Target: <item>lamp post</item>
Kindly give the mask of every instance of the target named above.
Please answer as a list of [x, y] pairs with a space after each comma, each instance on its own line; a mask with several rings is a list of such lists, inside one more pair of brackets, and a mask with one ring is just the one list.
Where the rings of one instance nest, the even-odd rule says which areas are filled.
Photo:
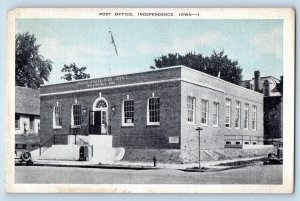
[[200, 146], [201, 141], [200, 140], [200, 133], [202, 129], [203, 131], [203, 128], [199, 127], [198, 127], [194, 130], [198, 131], [198, 141], [199, 145], [198, 143], [199, 153], [199, 169], [201, 169], [200, 158], [201, 160]]

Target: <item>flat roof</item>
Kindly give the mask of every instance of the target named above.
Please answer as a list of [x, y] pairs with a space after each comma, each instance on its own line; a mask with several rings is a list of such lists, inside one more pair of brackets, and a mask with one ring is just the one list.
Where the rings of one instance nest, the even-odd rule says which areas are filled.
[[[257, 94], [262, 94], [257, 92], [229, 82], [214, 76], [205, 73], [182, 65], [176, 65], [178, 66], [173, 66], [155, 69], [147, 71], [135, 73], [117, 75], [108, 77], [97, 78], [76, 80], [62, 83], [50, 84], [46, 84], [41, 86], [41, 92], [42, 96], [46, 95], [46, 94], [50, 95], [68, 93], [72, 93], [86, 91], [98, 90], [112, 88], [128, 86], [152, 84], [164, 82], [179, 81], [190, 81], [187, 74], [183, 79], [182, 70], [180, 69], [185, 69], [186, 72], [191, 71], [193, 76], [195, 75], [204, 76], [212, 80], [216, 80], [216, 82], [236, 87], [243, 90], [247, 90]], [[210, 86], [209, 82], [203, 83], [198, 83], [196, 79], [196, 84], [219, 91], [223, 91], [220, 86], [219, 88]]]

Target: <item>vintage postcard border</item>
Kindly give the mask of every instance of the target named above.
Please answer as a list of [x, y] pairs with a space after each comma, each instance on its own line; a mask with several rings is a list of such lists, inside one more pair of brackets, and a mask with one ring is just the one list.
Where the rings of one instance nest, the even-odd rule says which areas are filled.
[[[294, 123], [295, 105], [294, 101], [295, 93], [295, 13], [293, 9], [267, 8], [241, 8], [237, 9], [233, 8], [86, 8], [82, 9], [78, 8], [60, 8], [56, 9], [46, 8], [27, 8], [23, 9], [16, 9], [7, 13], [6, 62], [6, 87], [5, 91], [6, 97], [5, 108], [7, 108], [5, 114], [6, 118], [5, 147], [5, 192], [35, 192], [54, 193], [58, 192], [73, 193], [139, 193], [288, 193], [293, 192], [294, 186]], [[116, 19], [149, 19], [149, 17], [122, 17], [118, 16], [104, 17], [98, 17], [99, 11], [116, 13], [117, 12], [169, 12], [177, 13], [188, 12], [198, 12], [201, 16], [187, 17], [183, 19], [282, 19], [284, 20], [283, 34], [284, 38], [283, 42], [284, 74], [285, 83], [284, 86], [283, 118], [284, 117], [283, 129], [284, 137], [284, 144], [283, 183], [282, 185], [160, 185], [156, 184], [150, 185], [138, 185], [128, 184], [124, 185], [106, 184], [89, 185], [77, 184], [14, 184], [14, 131], [13, 122], [15, 107], [15, 96], [14, 92], [15, 80], [14, 58], [15, 44], [15, 20], [21, 18], [40, 18], [103, 19], [107, 18]], [[155, 17], [155, 19], [182, 19], [179, 17]]]

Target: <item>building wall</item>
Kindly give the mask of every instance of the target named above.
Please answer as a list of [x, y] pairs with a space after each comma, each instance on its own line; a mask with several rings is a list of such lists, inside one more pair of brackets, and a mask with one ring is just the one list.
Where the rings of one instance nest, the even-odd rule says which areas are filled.
[[[263, 95], [223, 81], [205, 74], [197, 74], [192, 70], [186, 69], [182, 69], [182, 78], [183, 80], [181, 90], [182, 111], [181, 128], [181, 149], [198, 149], [198, 131], [194, 130], [199, 126], [203, 128], [201, 132], [201, 149], [216, 148], [224, 148], [225, 142], [224, 135], [244, 135], [259, 136], [263, 137]], [[196, 106], [195, 110], [196, 121], [194, 125], [187, 121], [187, 96], [191, 96], [196, 98]], [[207, 100], [209, 101], [208, 114], [208, 125], [206, 126], [201, 125], [201, 99]], [[231, 99], [231, 123], [230, 128], [225, 128], [225, 104], [227, 98]], [[241, 102], [241, 118], [240, 129], [235, 128], [234, 124], [235, 110], [235, 105], [236, 101]], [[213, 120], [212, 109], [213, 102], [219, 102], [219, 124], [217, 128], [212, 125]], [[249, 104], [249, 130], [244, 130], [244, 107], [245, 103]], [[251, 122], [253, 114], [252, 109], [253, 104], [257, 106], [257, 130], [253, 131], [251, 128]], [[236, 141], [242, 141], [240, 140], [232, 140], [232, 144]], [[251, 137], [252, 142], [257, 138]]]
[[[215, 77], [184, 67], [177, 67], [168, 69], [128, 75], [119, 77], [93, 79], [85, 81], [54, 85], [45, 86], [41, 88], [41, 125], [42, 143], [46, 141], [54, 134], [68, 134], [71, 122], [71, 112], [72, 104], [80, 104], [88, 110], [92, 110], [92, 106], [95, 100], [99, 97], [99, 92], [108, 102], [108, 107], [115, 106], [114, 113], [110, 112], [109, 116], [114, 147], [120, 147], [142, 149], [156, 148], [177, 149], [196, 149], [198, 146], [198, 138], [195, 130], [197, 126], [203, 126], [200, 124], [201, 116], [201, 98], [209, 101], [208, 124], [201, 133], [201, 145], [203, 149], [210, 148], [223, 148], [225, 143], [225, 135], [246, 135], [263, 137], [263, 95], [254, 91], [229, 83]], [[147, 104], [148, 98], [153, 96], [160, 97], [160, 125], [152, 126], [147, 125]], [[128, 95], [130, 99], [134, 99], [134, 123], [134, 127], [122, 127], [122, 104]], [[192, 96], [196, 98], [196, 105], [195, 114], [196, 120], [194, 125], [187, 122], [187, 96]], [[62, 129], [53, 129], [53, 107], [58, 104], [62, 106]], [[219, 127], [212, 127], [212, 112], [211, 107], [214, 101], [219, 102]], [[235, 101], [241, 101], [241, 129], [234, 128]], [[226, 98], [231, 99], [231, 128], [225, 128], [225, 102]], [[244, 114], [244, 107], [245, 103], [249, 103], [249, 129], [245, 130], [243, 126]], [[251, 128], [252, 110], [253, 105], [257, 106], [257, 128], [254, 132]], [[82, 134], [88, 124], [89, 115], [87, 111], [83, 118], [82, 128], [77, 133]], [[117, 80], [111, 82], [106, 80]]]
[[282, 96], [272, 96], [270, 97], [264, 97], [264, 129], [265, 127], [264, 134], [266, 139], [278, 139], [282, 138]]
[[[180, 148], [180, 143], [169, 143], [169, 136], [180, 136], [180, 81], [175, 82], [163, 83], [147, 85], [139, 85], [119, 88], [98, 90], [86, 92], [48, 96], [41, 96], [41, 125], [42, 143], [46, 141], [54, 134], [68, 134], [71, 122], [71, 110], [72, 104], [75, 104], [75, 100], [77, 100], [77, 104], [81, 104], [83, 109], [85, 106], [88, 110], [92, 110], [92, 106], [95, 100], [99, 97], [99, 92], [108, 102], [108, 107], [115, 106], [114, 114], [110, 111], [109, 117], [111, 128], [111, 133], [113, 136], [113, 147], [148, 148]], [[148, 98], [152, 96], [153, 92], [155, 97], [160, 97], [160, 110], [161, 114], [160, 125], [156, 126], [151, 126], [147, 125], [147, 104]], [[134, 127], [122, 127], [122, 104], [128, 95], [130, 99], [134, 99]], [[62, 129], [53, 129], [53, 109], [56, 104], [62, 105]], [[78, 134], [82, 134], [88, 122], [88, 111], [83, 118], [84, 119], [82, 129], [79, 130]]]
[[34, 116], [34, 129], [30, 129], [29, 125], [30, 123], [30, 116], [26, 115], [19, 115], [19, 128], [15, 128], [15, 134], [17, 135], [21, 135], [25, 133], [25, 128], [26, 130], [26, 134], [37, 134], [39, 133], [39, 129], [40, 119], [38, 116]]

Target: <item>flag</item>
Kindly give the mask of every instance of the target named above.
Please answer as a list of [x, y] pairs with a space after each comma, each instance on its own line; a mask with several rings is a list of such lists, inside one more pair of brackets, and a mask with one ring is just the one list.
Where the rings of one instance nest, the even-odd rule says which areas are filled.
[[112, 33], [110, 29], [109, 31], [111, 38], [111, 43], [114, 47], [116, 54], [118, 57], [118, 53], [116, 44]]

